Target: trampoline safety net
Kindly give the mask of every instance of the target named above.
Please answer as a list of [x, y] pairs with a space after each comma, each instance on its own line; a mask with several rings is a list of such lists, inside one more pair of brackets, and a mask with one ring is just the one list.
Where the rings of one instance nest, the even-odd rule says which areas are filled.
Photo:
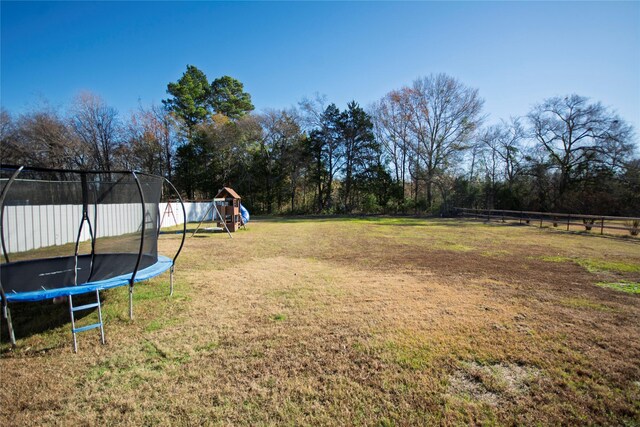
[[156, 263], [158, 259], [159, 214], [158, 209], [164, 181], [163, 177], [131, 172], [83, 172], [2, 166], [0, 170], [0, 235], [2, 256], [0, 263], [0, 289], [6, 294], [61, 288], [99, 281], [141, 270]]

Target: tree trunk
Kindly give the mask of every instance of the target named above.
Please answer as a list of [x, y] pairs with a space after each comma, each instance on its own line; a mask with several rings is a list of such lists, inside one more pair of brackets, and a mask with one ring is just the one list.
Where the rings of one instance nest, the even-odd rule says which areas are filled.
[[432, 192], [432, 177], [430, 173], [427, 178], [426, 185], [426, 194], [427, 200], [426, 199], [428, 211], [429, 210], [431, 210], [432, 206], [433, 195]]

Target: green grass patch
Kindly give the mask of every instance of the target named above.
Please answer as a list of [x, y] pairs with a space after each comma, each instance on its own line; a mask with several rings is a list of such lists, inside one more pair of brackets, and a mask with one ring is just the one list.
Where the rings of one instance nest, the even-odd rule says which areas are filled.
[[274, 321], [282, 321], [286, 320], [287, 316], [284, 314], [275, 314], [271, 316], [271, 319]]
[[590, 272], [614, 272], [627, 273], [640, 272], [640, 264], [627, 262], [598, 260], [590, 259], [577, 259], [575, 262], [587, 269]]
[[443, 249], [452, 251], [461, 252], [466, 252], [474, 250], [474, 248], [467, 245], [456, 243], [446, 242], [442, 247]]
[[433, 358], [433, 354], [430, 348], [422, 343], [420, 343], [406, 337], [401, 337], [404, 339], [394, 340], [390, 340], [383, 343], [370, 345], [362, 342], [358, 342], [353, 345], [353, 349], [359, 352], [359, 353], [389, 361], [405, 369], [414, 370], [422, 370], [430, 366]]
[[431, 351], [425, 346], [404, 346], [393, 343], [389, 343], [387, 347], [393, 354], [394, 360], [396, 363], [405, 368], [416, 370], [420, 370], [429, 366], [431, 359]]
[[205, 352], [209, 352], [217, 349], [220, 347], [220, 343], [217, 341], [213, 341], [204, 345], [196, 347], [196, 351], [201, 352], [199, 351]]
[[542, 261], [559, 263], [566, 262], [572, 262], [581, 266], [591, 273], [606, 272], [629, 273], [640, 272], [640, 264], [632, 262], [616, 261], [610, 261], [586, 258], [575, 258], [560, 256], [541, 256]]
[[598, 286], [611, 289], [633, 294], [640, 294], [640, 282], [635, 282], [621, 281], [619, 282], [601, 282], [597, 283]]
[[174, 351], [149, 340], [144, 340], [139, 347], [126, 349], [118, 353], [113, 354], [90, 368], [86, 374], [86, 380], [93, 382], [100, 380], [100, 389], [106, 389], [133, 390], [142, 384], [151, 381], [156, 381], [168, 370], [190, 362], [192, 357], [188, 354]]
[[570, 262], [575, 261], [571, 258], [560, 256], [544, 256], [540, 258], [541, 260], [548, 262], [561, 263], [566, 262]]
[[599, 303], [593, 301], [586, 298], [569, 298], [561, 301], [562, 304], [569, 307], [578, 308], [585, 308], [605, 312], [610, 312], [615, 311], [612, 307]]
[[178, 319], [174, 318], [168, 318], [170, 319], [162, 318], [158, 318], [150, 321], [145, 327], [145, 332], [151, 332], [163, 329], [166, 327], [174, 325], [178, 323]]

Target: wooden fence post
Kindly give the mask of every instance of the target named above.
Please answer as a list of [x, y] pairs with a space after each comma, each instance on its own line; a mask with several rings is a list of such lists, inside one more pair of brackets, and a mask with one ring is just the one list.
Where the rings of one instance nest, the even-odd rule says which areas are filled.
[[604, 223], [604, 217], [602, 217], [601, 222], [601, 235], [603, 235]]

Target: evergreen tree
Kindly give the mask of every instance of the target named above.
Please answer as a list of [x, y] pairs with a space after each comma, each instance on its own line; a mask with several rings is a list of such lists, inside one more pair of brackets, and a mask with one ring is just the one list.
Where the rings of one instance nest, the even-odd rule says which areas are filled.
[[375, 140], [373, 132], [373, 125], [370, 117], [355, 101], [351, 101], [348, 105], [346, 110], [340, 114], [339, 124], [340, 138], [344, 155], [344, 159], [342, 170], [344, 177], [344, 183], [342, 191], [343, 199], [343, 207], [348, 212], [354, 208], [352, 203], [354, 182], [375, 168], [376, 156], [379, 152], [379, 145]]
[[211, 89], [205, 74], [195, 66], [187, 65], [187, 70], [177, 82], [167, 84], [167, 91], [172, 97], [162, 101], [166, 108], [184, 121], [190, 136], [194, 127], [205, 120], [211, 113], [210, 107]]
[[210, 103], [213, 109], [218, 113], [222, 114], [231, 119], [237, 119], [254, 110], [250, 94], [244, 91], [243, 84], [239, 81], [229, 76], [224, 76], [213, 81], [210, 90]]

